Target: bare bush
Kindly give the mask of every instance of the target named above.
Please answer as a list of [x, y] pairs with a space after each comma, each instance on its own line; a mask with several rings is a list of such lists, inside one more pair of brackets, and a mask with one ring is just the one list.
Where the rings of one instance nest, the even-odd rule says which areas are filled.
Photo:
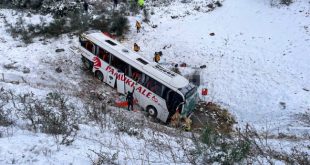
[[20, 115], [28, 124], [29, 129], [35, 132], [41, 132], [53, 135], [60, 144], [69, 145], [73, 142], [79, 129], [77, 120], [78, 118], [74, 107], [72, 104], [68, 103], [68, 99], [62, 93], [58, 92], [53, 92], [49, 93], [45, 99], [41, 100], [35, 97], [33, 93], [29, 93], [17, 95], [17, 96], [10, 92], [11, 96], [11, 100], [15, 109], [17, 110]]
[[5, 110], [5, 106], [8, 104], [10, 99], [11, 99], [10, 95], [6, 90], [5, 92], [4, 88], [1, 88], [0, 91], [0, 126], [9, 126], [13, 124], [13, 120], [9, 117], [11, 115], [11, 111], [7, 111]]
[[9, 118], [9, 115], [11, 115], [7, 112], [3, 112], [5, 111], [1, 108], [1, 104], [0, 107], [0, 126], [2, 126], [6, 127], [12, 125], [13, 123], [12, 119]]
[[293, 2], [293, 0], [270, 0], [270, 4], [272, 7], [277, 6], [284, 5], [288, 6], [292, 4]]
[[116, 126], [119, 132], [123, 132], [128, 134], [128, 135], [137, 137], [138, 138], [143, 138], [143, 133], [145, 122], [143, 119], [130, 118], [123, 113], [112, 113], [111, 115], [114, 120], [113, 121], [113, 122]]
[[150, 15], [148, 10], [144, 8], [143, 11], [143, 20], [142, 21], [147, 23], [150, 22]]
[[90, 26], [93, 29], [97, 29], [101, 31], [108, 31], [109, 22], [108, 24], [107, 20], [108, 21], [106, 17], [107, 16], [102, 15], [100, 16], [95, 19], [91, 21]]
[[293, 3], [293, 0], [280, 0], [280, 4], [283, 4], [288, 6]]
[[95, 158], [91, 158], [91, 156], [89, 156], [90, 159], [93, 165], [102, 165], [104, 164], [117, 165], [116, 161], [118, 158], [118, 153], [120, 152], [117, 152], [113, 154], [111, 154], [107, 152], [101, 151], [97, 152], [93, 150], [89, 150], [98, 156]]
[[19, 16], [17, 22], [14, 24], [16, 25], [8, 24], [8, 20], [3, 22], [7, 24], [6, 26], [9, 27], [7, 31], [11, 34], [13, 38], [16, 38], [20, 36], [20, 38], [21, 38], [23, 42], [27, 44], [32, 43], [32, 37], [31, 32], [30, 34], [28, 30], [25, 26], [25, 23], [22, 17], [23, 16]]
[[302, 122], [307, 126], [310, 126], [310, 109], [307, 109], [309, 110], [303, 113], [296, 114], [295, 116], [297, 119], [298, 120]]
[[110, 29], [110, 31], [116, 34], [117, 36], [121, 36], [125, 34], [129, 29], [129, 23], [128, 19], [124, 16], [119, 14], [120, 13], [115, 13], [111, 20], [112, 21]]
[[138, 1], [131, 1], [129, 5], [129, 11], [133, 13], [134, 14], [138, 14], [140, 10], [138, 3]]
[[102, 130], [107, 127], [107, 112], [108, 114], [107, 106], [112, 102], [109, 97], [100, 95], [99, 94], [94, 92], [90, 92], [90, 94], [86, 96], [85, 97], [84, 101], [85, 101], [84, 107], [83, 107], [85, 115], [86, 116], [88, 121], [92, 121], [96, 122]]

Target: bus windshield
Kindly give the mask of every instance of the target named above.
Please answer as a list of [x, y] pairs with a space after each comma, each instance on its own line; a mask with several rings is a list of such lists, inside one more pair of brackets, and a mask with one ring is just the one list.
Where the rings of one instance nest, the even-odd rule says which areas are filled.
[[182, 91], [180, 92], [185, 96], [185, 100], [186, 99], [190, 97], [195, 93], [197, 88], [196, 87], [196, 86], [191, 83], [186, 86], [178, 90]]

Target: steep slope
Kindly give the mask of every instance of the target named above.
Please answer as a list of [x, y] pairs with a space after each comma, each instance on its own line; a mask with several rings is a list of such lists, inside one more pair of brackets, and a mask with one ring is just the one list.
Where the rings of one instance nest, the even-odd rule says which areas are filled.
[[[133, 31], [129, 39], [140, 44], [144, 54], [151, 59], [155, 51], [163, 50], [163, 61], [180, 63], [185, 62], [191, 65], [199, 65], [206, 64], [207, 68], [204, 72], [205, 81], [203, 85], [209, 89], [209, 95], [203, 99], [207, 101], [216, 102], [226, 107], [237, 116], [240, 126], [249, 123], [261, 129], [267, 125], [268, 129], [286, 131], [286, 129], [297, 130], [300, 125], [295, 125], [294, 113], [309, 111], [310, 107], [310, 64], [310, 60], [309, 3], [305, 1], [298, 1], [289, 6], [272, 7], [268, 1], [225, 0], [222, 6], [211, 13], [195, 12], [189, 15], [172, 19], [171, 16], [182, 15], [184, 8], [175, 9], [179, 6], [171, 6], [164, 9], [155, 10], [156, 15], [150, 17], [153, 24], [157, 24], [157, 28], [151, 28], [147, 25], [142, 33], [137, 34]], [[166, 45], [170, 48], [163, 49]], [[210, 33], [216, 34], [212, 37]], [[133, 19], [142, 19], [138, 17]]]

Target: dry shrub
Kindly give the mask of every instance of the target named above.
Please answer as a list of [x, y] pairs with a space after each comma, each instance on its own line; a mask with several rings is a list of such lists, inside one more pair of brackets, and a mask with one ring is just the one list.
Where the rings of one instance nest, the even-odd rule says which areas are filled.
[[11, 97], [11, 101], [14, 107], [20, 115], [22, 119], [26, 121], [29, 129], [35, 132], [41, 132], [53, 135], [60, 144], [69, 145], [73, 142], [79, 129], [77, 120], [78, 118], [74, 106], [68, 102], [68, 100], [63, 93], [57, 92], [53, 92], [49, 93], [45, 99], [37, 99], [33, 93], [29, 93], [16, 95], [10, 90]]
[[200, 121], [204, 122], [199, 124], [202, 124], [196, 127], [204, 127], [202, 126], [207, 125], [210, 127], [214, 128], [214, 130], [222, 134], [227, 134], [227, 135], [233, 132], [233, 127], [236, 122], [235, 118], [229, 113], [227, 109], [222, 108], [218, 105], [210, 102], [209, 103], [203, 102], [199, 102], [197, 106], [195, 111], [196, 115], [193, 117], [201, 117]]
[[119, 163], [116, 163], [116, 162], [118, 158], [118, 153], [120, 152], [116, 152], [113, 154], [107, 152], [101, 151], [97, 152], [93, 150], [89, 150], [92, 152], [96, 155], [96, 158], [92, 158], [89, 154], [88, 156], [90, 159], [93, 165], [101, 165], [105, 164], [116, 165]]

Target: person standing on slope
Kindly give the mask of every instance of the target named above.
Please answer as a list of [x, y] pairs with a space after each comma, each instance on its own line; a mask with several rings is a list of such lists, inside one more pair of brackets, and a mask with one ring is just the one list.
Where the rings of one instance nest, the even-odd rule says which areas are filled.
[[160, 61], [160, 58], [162, 54], [161, 51], [159, 52], [155, 52], [153, 60], [157, 63]]
[[135, 52], [137, 52], [141, 49], [140, 48], [135, 42], [134, 44], [134, 48], [133, 48]]
[[133, 92], [128, 91], [127, 95], [126, 100], [128, 103], [128, 111], [130, 111], [130, 107], [131, 107], [131, 111], [133, 111], [133, 100], [134, 100], [133, 96]]
[[136, 21], [137, 34], [138, 33], [140, 32], [141, 24], [139, 21]]

